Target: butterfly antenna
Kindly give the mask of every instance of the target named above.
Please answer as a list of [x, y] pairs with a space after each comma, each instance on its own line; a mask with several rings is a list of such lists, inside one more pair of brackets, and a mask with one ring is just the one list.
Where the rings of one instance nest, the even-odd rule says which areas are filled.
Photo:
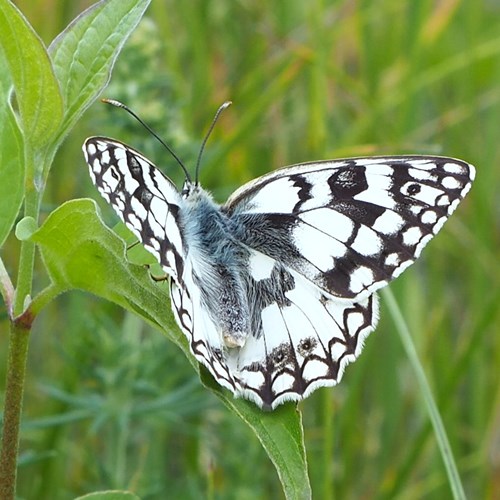
[[221, 113], [233, 103], [230, 101], [226, 101], [219, 107], [215, 115], [211, 125], [201, 145], [197, 160], [195, 172], [195, 185], [198, 186], [199, 182], [198, 177], [199, 179], [199, 171], [200, 167], [201, 159], [205, 146], [210, 135]]
[[182, 169], [185, 175], [188, 182], [191, 183], [191, 179], [187, 170], [183, 163], [170, 147], [161, 139], [149, 125], [145, 122], [133, 111], [127, 106], [119, 101], [112, 99], [103, 98], [101, 101], [123, 109], [131, 115], [144, 127], [162, 144], [178, 163]]

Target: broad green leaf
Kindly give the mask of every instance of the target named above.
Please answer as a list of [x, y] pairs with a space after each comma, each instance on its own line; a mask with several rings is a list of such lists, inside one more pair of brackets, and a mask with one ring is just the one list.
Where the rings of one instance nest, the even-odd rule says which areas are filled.
[[10, 72], [15, 90], [17, 103], [25, 140], [39, 147], [49, 142], [61, 122], [63, 106], [59, 88], [53, 72], [51, 63], [46, 50], [41, 40], [18, 9], [9, 0], [0, 0], [0, 45], [3, 50]]
[[[95, 202], [88, 200], [74, 200], [64, 204], [53, 212], [38, 231], [30, 238], [39, 245], [46, 266], [53, 281], [64, 289], [79, 288], [112, 301], [137, 314], [150, 323], [159, 328], [172, 340], [180, 346], [195, 368], [199, 370], [198, 364], [190, 352], [185, 338], [175, 325], [168, 296], [166, 283], [154, 283], [144, 266], [133, 265], [128, 262], [124, 242], [102, 223]], [[242, 419], [256, 434], [275, 466], [287, 497], [291, 499], [310, 498], [310, 491], [300, 415], [294, 404], [287, 404], [270, 413], [261, 411], [256, 405], [245, 400], [235, 398], [227, 391], [221, 388], [203, 368], [201, 374], [203, 383], [219, 397], [227, 407]]]
[[103, 0], [90, 7], [74, 20], [50, 45], [49, 52], [53, 62], [55, 73], [62, 90], [66, 106], [66, 111], [61, 131], [62, 136], [69, 130], [88, 107], [92, 104], [108, 83], [115, 60], [123, 45], [138, 23], [151, 0]]
[[75, 500], [140, 500], [140, 497], [130, 492], [124, 491], [112, 490], [114, 491], [108, 491], [96, 492], [77, 497]]
[[22, 203], [23, 197], [24, 167], [24, 155], [23, 140], [13, 112], [9, 104], [9, 96], [11, 85], [11, 80], [7, 63], [0, 49], [0, 214], [0, 247], [2, 246], [15, 221]]
[[203, 368], [200, 373], [204, 385], [211, 388], [224, 403], [230, 409], [242, 419], [255, 433], [275, 467], [283, 487], [284, 492], [287, 499], [311, 499], [311, 489], [309, 481], [301, 415], [295, 403], [287, 403], [270, 412], [264, 412], [260, 410], [251, 402], [233, 398], [231, 394], [220, 387], [209, 374]]
[[118, 304], [142, 317], [150, 323], [166, 332], [169, 338], [186, 350], [186, 343], [175, 325], [170, 309], [167, 282], [153, 283], [145, 266], [131, 265], [127, 261], [125, 244], [100, 219], [96, 203], [92, 200], [83, 199], [69, 201], [52, 212], [41, 227], [29, 238], [39, 245], [45, 265], [53, 282], [61, 288], [67, 290], [75, 288], [85, 290]]

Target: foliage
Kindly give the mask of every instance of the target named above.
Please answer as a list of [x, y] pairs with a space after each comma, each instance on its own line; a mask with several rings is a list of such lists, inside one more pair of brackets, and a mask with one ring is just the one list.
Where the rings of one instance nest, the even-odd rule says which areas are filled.
[[[128, 251], [116, 232], [128, 238], [122, 227], [107, 229], [116, 220], [103, 204], [102, 215], [86, 196], [97, 199], [79, 150], [86, 134], [111, 135], [140, 149], [180, 182], [181, 175], [162, 149], [124, 114], [100, 105], [89, 108], [106, 85], [116, 57], [149, 1], [102, 1], [64, 28], [78, 12], [79, 3], [60, 0], [49, 17], [44, 10], [53, 6], [44, 0], [16, 2], [34, 29], [9, 1], [0, 1], [0, 206], [1, 277], [4, 301], [19, 317], [26, 307], [37, 315], [30, 341], [21, 442], [18, 495], [27, 498], [68, 498], [98, 490], [128, 489], [142, 498], [161, 498], [166, 490], [174, 497], [273, 498], [282, 490], [265, 452], [270, 454], [289, 497], [309, 494], [302, 434], [304, 428], [310, 479], [316, 498], [448, 498], [450, 488], [419, 388], [383, 300], [380, 326], [337, 388], [320, 390], [295, 409], [291, 404], [272, 414], [262, 414], [251, 405], [228, 396], [201, 370], [201, 379], [212, 391], [203, 390], [185, 342], [172, 321], [165, 283], [152, 283], [137, 247]], [[154, 0], [118, 58], [105, 96], [124, 100], [158, 131], [190, 166], [194, 164], [200, 140], [217, 106], [229, 98], [235, 105], [220, 120], [203, 161], [201, 180], [221, 201], [240, 184], [277, 166], [315, 159], [383, 153], [438, 153], [464, 158], [479, 167], [471, 194], [415, 266], [391, 286], [410, 328], [449, 437], [466, 492], [471, 499], [492, 496], [499, 455], [493, 444], [498, 437], [500, 340], [498, 336], [500, 287], [497, 144], [500, 9], [496, 4], [448, 0], [439, 3], [386, 0], [375, 2], [222, 2]], [[7, 335], [2, 335], [0, 366], [7, 366]], [[1, 331], [9, 330], [9, 307], [2, 314]], [[18, 269], [15, 304], [9, 278]], [[48, 43], [63, 31], [46, 50], [37, 33]], [[39, 251], [32, 274], [35, 243]], [[165, 332], [169, 341], [150, 328]], [[93, 294], [113, 302], [97, 301]]]

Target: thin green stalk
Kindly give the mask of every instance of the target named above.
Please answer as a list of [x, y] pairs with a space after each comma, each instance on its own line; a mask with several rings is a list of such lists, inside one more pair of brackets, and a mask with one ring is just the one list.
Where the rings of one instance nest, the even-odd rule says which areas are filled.
[[466, 500], [466, 498], [450, 445], [444, 426], [426, 376], [418, 357], [410, 332], [392, 292], [387, 287], [382, 292], [391, 313], [406, 352], [416, 376], [422, 394], [426, 403], [430, 419], [433, 426], [437, 441], [446, 470], [454, 499], [459, 500]]
[[56, 297], [65, 290], [53, 283], [51, 283], [34, 297], [31, 303], [29, 308], [33, 316], [36, 317], [41, 310]]
[[13, 311], [13, 316], [18, 316], [23, 313], [27, 306], [26, 299], [30, 297], [31, 293], [35, 251], [35, 244], [29, 241], [24, 241], [21, 243], [20, 260], [20, 265], [18, 275], [18, 285], [16, 289]]
[[117, 430], [117, 434], [115, 454], [115, 465], [114, 484], [118, 487], [126, 483], [127, 478], [126, 474], [127, 468], [127, 445], [129, 437], [129, 420], [130, 414], [128, 409], [123, 411], [123, 415], [119, 419]]
[[[19, 271], [17, 277], [16, 295], [14, 301], [14, 309], [13, 313], [14, 317], [19, 316], [27, 308], [26, 298], [31, 296], [31, 292], [33, 284], [33, 271], [35, 260], [35, 244], [30, 241], [26, 240], [21, 243], [21, 251], [19, 261]], [[25, 190], [24, 213], [24, 217], [31, 217], [37, 221], [40, 210], [40, 193], [36, 188], [34, 180], [35, 176], [34, 161], [33, 155], [29, 152], [26, 152], [26, 173]]]
[[330, 391], [323, 391], [323, 412], [322, 416], [323, 420], [322, 427], [322, 445], [323, 457], [322, 455], [323, 467], [322, 498], [334, 500], [335, 496], [334, 485], [334, 475], [331, 468], [332, 460], [332, 454], [334, 439], [334, 428], [333, 424], [334, 420], [334, 406], [333, 399], [331, 396]]
[[11, 323], [8, 363], [3, 421], [2, 450], [0, 458], [0, 498], [4, 500], [14, 499], [15, 495], [18, 450], [19, 446], [19, 429], [25, 378], [26, 361], [27, 357], [29, 334], [32, 327], [28, 317], [28, 321], [15, 321]]
[[[456, 361], [443, 386], [438, 397], [440, 404], [441, 411], [446, 410], [450, 405], [453, 399], [451, 395], [455, 393], [460, 381], [460, 375], [467, 371], [476, 358], [478, 352], [485, 343], [484, 336], [488, 335], [488, 325], [492, 318], [496, 317], [499, 301], [500, 303], [500, 290], [497, 290], [495, 294], [491, 295], [485, 304], [480, 317], [475, 324], [471, 325], [470, 330], [471, 334], [466, 344], [461, 346], [461, 353]], [[397, 497], [410, 474], [416, 462], [428, 440], [429, 435], [432, 431], [432, 426], [430, 422], [425, 423], [413, 440], [412, 448], [407, 455], [399, 469], [397, 476], [394, 479], [391, 489], [386, 492], [386, 498], [391, 499]]]
[[5, 304], [10, 315], [11, 314], [14, 297], [15, 292], [9, 275], [1, 258], [0, 259], [0, 292], [2, 295]]
[[[17, 286], [14, 298], [14, 302], [10, 315], [10, 322], [9, 351], [6, 380], [2, 442], [2, 447], [0, 457], [0, 499], [5, 500], [15, 499], [15, 494], [19, 445], [19, 432], [25, 381], [25, 375], [29, 336], [34, 318], [33, 313], [26, 300], [31, 294], [34, 268], [35, 244], [29, 241], [23, 241], [21, 247]], [[26, 163], [25, 200], [24, 215], [38, 220], [39, 208], [41, 193], [37, 190], [33, 180], [34, 164], [33, 155], [26, 151]]]

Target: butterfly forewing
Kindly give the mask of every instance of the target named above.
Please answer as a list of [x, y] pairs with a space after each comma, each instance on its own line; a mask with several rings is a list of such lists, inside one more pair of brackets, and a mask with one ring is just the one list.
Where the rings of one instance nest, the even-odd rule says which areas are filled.
[[247, 245], [290, 266], [326, 292], [338, 298], [363, 299], [396, 277], [416, 259], [425, 245], [439, 230], [469, 189], [474, 172], [471, 166], [460, 160], [438, 157], [381, 157], [352, 159], [305, 164], [278, 170], [240, 188], [226, 204], [225, 209], [245, 226], [241, 238]]
[[[339, 381], [346, 366], [360, 354], [365, 337], [376, 327], [378, 312], [375, 291], [397, 276], [416, 259], [427, 242], [435, 235], [469, 189], [474, 176], [474, 168], [461, 160], [422, 156], [359, 158], [303, 164], [277, 170], [245, 185], [234, 193], [225, 205], [218, 207], [202, 189], [192, 185], [182, 197], [171, 181], [138, 152], [115, 140], [95, 136], [87, 140], [84, 149], [91, 176], [99, 191], [171, 277], [170, 288], [174, 314], [197, 360], [205, 365], [217, 381], [236, 395], [248, 398], [263, 408], [271, 409], [288, 400], [300, 400], [320, 386], [333, 385]], [[227, 326], [236, 325], [241, 330], [232, 335]]]
[[101, 194], [113, 208], [126, 225], [139, 239], [145, 247], [154, 255], [165, 270], [173, 277], [182, 279], [185, 252], [179, 225], [179, 207], [181, 203], [181, 196], [174, 184], [167, 178], [150, 162], [138, 152], [118, 141], [102, 137], [91, 137], [85, 143], [83, 149], [92, 179]]

